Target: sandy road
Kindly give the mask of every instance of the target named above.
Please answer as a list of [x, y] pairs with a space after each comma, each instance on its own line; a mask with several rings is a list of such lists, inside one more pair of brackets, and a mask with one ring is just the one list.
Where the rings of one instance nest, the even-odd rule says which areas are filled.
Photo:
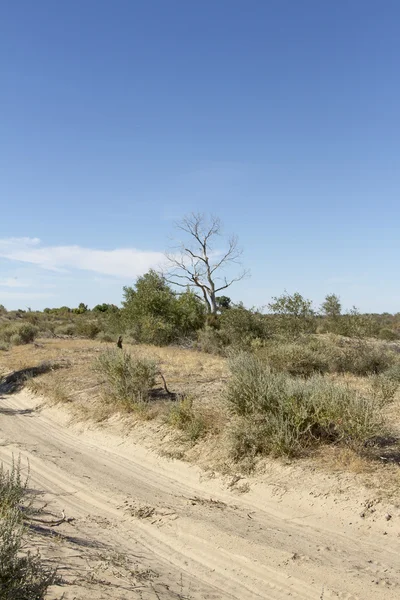
[[61, 589], [66, 599], [136, 598], [153, 599], [324, 600], [336, 598], [348, 600], [400, 599], [400, 512], [394, 510], [388, 522], [381, 518], [360, 518], [360, 498], [352, 496], [340, 500], [329, 494], [318, 494], [317, 488], [290, 489], [286, 494], [277, 494], [274, 486], [255, 484], [247, 495], [235, 493], [220, 479], [204, 479], [199, 469], [179, 461], [162, 458], [127, 439], [101, 431], [83, 431], [67, 425], [65, 413], [57, 409], [36, 410], [37, 401], [24, 391], [0, 398], [0, 459], [9, 465], [13, 453], [29, 459], [32, 487], [45, 491], [44, 498], [57, 513], [65, 509], [67, 516], [75, 518], [74, 525], [63, 524], [58, 531], [63, 541], [53, 547], [68, 584]]

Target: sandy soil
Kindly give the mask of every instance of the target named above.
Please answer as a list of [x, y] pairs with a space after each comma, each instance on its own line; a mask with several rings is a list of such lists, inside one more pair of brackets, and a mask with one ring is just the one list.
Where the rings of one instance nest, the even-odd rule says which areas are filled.
[[10, 465], [12, 454], [21, 454], [23, 465], [30, 464], [30, 486], [44, 492], [36, 501], [48, 503], [46, 510], [58, 516], [62, 510], [75, 521], [52, 528], [37, 526], [44, 554], [59, 564], [65, 584], [52, 590], [50, 598], [81, 599], [213, 599], [324, 600], [336, 598], [350, 600], [392, 600], [400, 598], [400, 509], [386, 506], [376, 498], [369, 497], [367, 490], [355, 488], [351, 480], [304, 471], [298, 467], [273, 464], [263, 479], [245, 481], [207, 476], [197, 467], [175, 460], [168, 460], [134, 442], [134, 431], [129, 438], [102, 430], [92, 430], [87, 426], [68, 425], [68, 415], [59, 408], [38, 408], [38, 399], [24, 391], [0, 398], [0, 460]]

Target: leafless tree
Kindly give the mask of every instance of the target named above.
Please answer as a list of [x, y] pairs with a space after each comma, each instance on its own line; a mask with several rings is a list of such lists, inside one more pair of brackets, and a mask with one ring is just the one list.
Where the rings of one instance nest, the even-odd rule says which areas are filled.
[[216, 240], [223, 240], [222, 225], [220, 219], [214, 216], [209, 217], [200, 213], [191, 213], [176, 224], [177, 228], [185, 234], [185, 240], [176, 247], [166, 253], [167, 263], [167, 269], [164, 275], [167, 282], [180, 287], [191, 288], [205, 303], [209, 314], [215, 314], [218, 309], [217, 294], [243, 278], [249, 273], [245, 270], [241, 270], [235, 275], [227, 275], [225, 271], [233, 265], [240, 266], [242, 251], [238, 245], [238, 237], [233, 235], [224, 240], [225, 248], [221, 249]]

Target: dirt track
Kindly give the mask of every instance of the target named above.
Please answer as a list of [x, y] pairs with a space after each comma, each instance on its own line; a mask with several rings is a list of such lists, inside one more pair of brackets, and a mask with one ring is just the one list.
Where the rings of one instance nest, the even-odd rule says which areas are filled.
[[355, 491], [339, 496], [327, 491], [326, 482], [317, 489], [315, 475], [298, 476], [293, 469], [293, 485], [281, 486], [275, 482], [252, 482], [250, 493], [240, 494], [218, 478], [204, 478], [199, 469], [181, 462], [162, 458], [127, 439], [99, 431], [84, 431], [67, 425], [65, 413], [57, 409], [35, 410], [38, 401], [24, 391], [0, 398], [0, 459], [9, 465], [13, 452], [30, 461], [31, 487], [45, 491], [44, 499], [56, 514], [65, 509], [66, 515], [75, 519], [73, 524], [63, 524], [57, 530], [59, 536], [51, 545], [52, 554], [62, 565], [60, 572], [69, 583], [61, 589], [65, 599], [135, 598], [150, 599], [212, 599], [325, 600], [335, 598], [350, 600], [392, 600], [400, 598], [400, 512], [393, 509], [387, 521], [384, 507], [365, 508], [365, 515], [360, 516], [365, 497]]

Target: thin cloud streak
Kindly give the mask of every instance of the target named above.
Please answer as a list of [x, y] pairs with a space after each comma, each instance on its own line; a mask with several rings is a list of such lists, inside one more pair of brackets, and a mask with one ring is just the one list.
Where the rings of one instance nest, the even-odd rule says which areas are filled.
[[134, 278], [146, 272], [151, 268], [156, 268], [164, 262], [164, 256], [161, 252], [143, 251], [133, 248], [117, 248], [113, 250], [103, 250], [87, 248], [75, 245], [71, 246], [44, 246], [38, 238], [8, 238], [0, 240], [0, 257], [13, 261], [17, 261], [36, 265], [44, 269], [52, 271], [61, 271], [71, 269], [76, 269], [90, 271], [104, 275], [127, 278]]

